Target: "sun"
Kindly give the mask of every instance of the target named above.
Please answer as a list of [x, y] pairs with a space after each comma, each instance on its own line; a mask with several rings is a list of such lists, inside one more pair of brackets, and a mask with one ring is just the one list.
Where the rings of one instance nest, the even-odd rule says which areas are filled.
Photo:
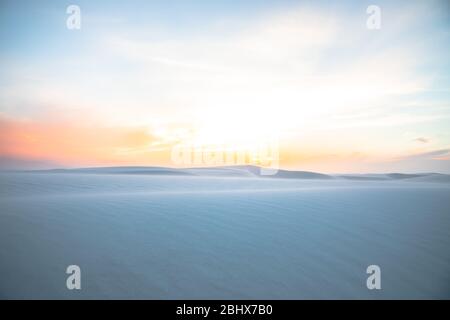
[[279, 127], [275, 118], [271, 118], [262, 113], [259, 114], [250, 108], [234, 108], [234, 110], [210, 112], [206, 112], [197, 117], [194, 127], [193, 134], [191, 142], [198, 145], [221, 146], [237, 150], [245, 149], [250, 150], [268, 142], [279, 136], [280, 132]]

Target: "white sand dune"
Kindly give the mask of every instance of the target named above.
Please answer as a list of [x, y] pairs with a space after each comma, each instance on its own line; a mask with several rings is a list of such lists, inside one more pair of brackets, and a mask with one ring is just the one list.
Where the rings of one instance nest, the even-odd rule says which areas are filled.
[[329, 175], [315, 172], [303, 171], [278, 170], [274, 175], [261, 175], [261, 168], [256, 166], [248, 165], [241, 166], [229, 166], [201, 168], [187, 168], [183, 169], [177, 168], [135, 166], [125, 167], [100, 167], [67, 169], [33, 170], [27, 172], [40, 173], [63, 173], [86, 174], [109, 174], [162, 175], [185, 176], [249, 177], [271, 178], [292, 179], [335, 179], [358, 180], [364, 181], [369, 180], [400, 180], [417, 181], [440, 182], [450, 182], [450, 175], [435, 173], [425, 173], [411, 174], [399, 173], [377, 174], [357, 174], [335, 175]]
[[371, 181], [387, 181], [389, 180], [394, 181], [403, 180], [401, 181], [424, 182], [437, 182], [450, 183], [450, 175], [445, 174], [433, 173], [408, 174], [398, 173], [391, 173], [389, 174], [368, 174], [346, 175], [336, 175], [337, 178], [345, 179], [350, 180]]
[[[379, 180], [354, 180], [337, 176], [320, 177], [313, 174], [284, 172], [276, 178], [256, 177], [255, 167], [242, 167], [209, 169], [177, 169], [137, 167], [83, 169], [0, 174], [0, 298], [51, 298], [74, 299], [80, 298], [223, 299], [382, 298], [450, 298], [450, 185], [445, 175], [427, 174], [406, 177], [381, 175]], [[66, 267], [72, 264], [80, 265], [82, 272], [82, 291], [66, 290]], [[378, 264], [382, 271], [382, 291], [366, 289], [366, 266]], [[351, 175], [369, 179], [378, 175]]]

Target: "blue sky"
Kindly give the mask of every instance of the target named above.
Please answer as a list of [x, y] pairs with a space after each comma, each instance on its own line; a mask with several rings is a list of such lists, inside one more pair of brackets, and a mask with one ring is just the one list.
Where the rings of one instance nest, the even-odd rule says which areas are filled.
[[[179, 140], [241, 144], [256, 143], [268, 135], [276, 133], [280, 140], [283, 167], [331, 172], [390, 171], [449, 171], [450, 125], [449, 4], [443, 1], [269, 1], [0, 1], [0, 39], [2, 46], [0, 57], [0, 120], [4, 130], [0, 152], [2, 156], [47, 160], [67, 165], [119, 163], [170, 165], [170, 148]], [[76, 148], [53, 140], [44, 129], [56, 124], [78, 127], [72, 132], [103, 132], [107, 130], [137, 130], [149, 139], [127, 145], [110, 142], [104, 155], [72, 150], [84, 149], [82, 141]], [[377, 4], [382, 10], [381, 30], [368, 30], [366, 7], [371, 4]], [[81, 7], [81, 30], [68, 30], [66, 9], [71, 3]], [[18, 133], [25, 127], [35, 144], [25, 143]], [[55, 150], [42, 148], [42, 144], [55, 144]]]

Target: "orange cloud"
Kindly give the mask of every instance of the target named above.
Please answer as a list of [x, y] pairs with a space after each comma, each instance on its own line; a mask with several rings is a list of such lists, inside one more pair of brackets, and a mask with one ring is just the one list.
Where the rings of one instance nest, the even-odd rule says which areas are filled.
[[155, 139], [144, 127], [111, 127], [87, 125], [80, 123], [75, 124], [66, 122], [56, 123], [29, 121], [23, 121], [0, 118], [0, 155], [34, 159], [50, 159], [58, 163], [79, 165], [110, 164], [154, 164], [161, 161], [163, 156], [157, 152], [151, 152], [149, 146]]

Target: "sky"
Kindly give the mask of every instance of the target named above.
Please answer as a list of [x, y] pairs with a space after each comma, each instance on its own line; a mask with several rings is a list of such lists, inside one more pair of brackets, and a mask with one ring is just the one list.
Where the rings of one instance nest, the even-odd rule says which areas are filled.
[[[254, 164], [264, 164], [255, 146], [270, 146], [277, 149], [277, 163], [281, 168], [331, 173], [358, 172], [450, 172], [450, 4], [446, 1], [209, 1], [0, 1], [0, 168], [37, 168], [134, 165], [181, 167], [216, 165], [214, 161], [180, 162], [173, 152], [179, 145], [197, 150], [224, 150], [237, 153], [247, 149]], [[81, 29], [68, 29], [66, 23], [70, 15], [65, 11], [69, 5], [78, 5], [81, 11]], [[377, 5], [381, 10], [381, 28], [374, 30], [367, 28], [368, 5]]]

